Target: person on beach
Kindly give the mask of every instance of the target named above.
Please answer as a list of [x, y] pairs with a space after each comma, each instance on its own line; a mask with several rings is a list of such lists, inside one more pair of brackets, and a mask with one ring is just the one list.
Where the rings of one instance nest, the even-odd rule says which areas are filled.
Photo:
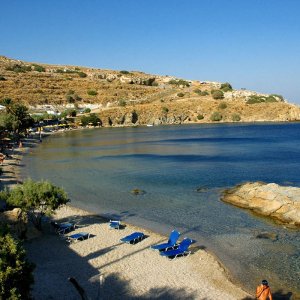
[[0, 153], [0, 164], [3, 165], [4, 160], [6, 156], [2, 153]]
[[262, 280], [262, 282], [258, 287], [257, 285], [256, 292], [256, 299], [263, 300], [268, 300], [266, 299], [273, 300], [270, 288], [268, 285], [268, 284], [267, 280]]

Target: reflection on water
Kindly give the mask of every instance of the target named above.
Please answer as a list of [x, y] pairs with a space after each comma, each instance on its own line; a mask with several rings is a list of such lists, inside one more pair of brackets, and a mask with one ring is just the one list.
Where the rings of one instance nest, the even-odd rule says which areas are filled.
[[[300, 238], [298, 232], [280, 227], [268, 220], [253, 215], [246, 211], [221, 202], [219, 196], [222, 189], [244, 181], [263, 181], [300, 186], [300, 137], [300, 123], [296, 124], [230, 125], [174, 126], [143, 128], [126, 128], [100, 129], [71, 132], [54, 136], [46, 140], [23, 161], [28, 167], [25, 172], [35, 179], [48, 179], [65, 188], [76, 206], [103, 214], [120, 216], [127, 221], [166, 234], [173, 228], [179, 229], [185, 234], [198, 240], [199, 245], [204, 245], [218, 256], [236, 279], [252, 291], [261, 278], [268, 278], [273, 288], [278, 289], [286, 287], [294, 291], [300, 288]], [[129, 193], [135, 187], [146, 191], [146, 195], [136, 196]], [[272, 232], [275, 239], [256, 238], [262, 232]]]

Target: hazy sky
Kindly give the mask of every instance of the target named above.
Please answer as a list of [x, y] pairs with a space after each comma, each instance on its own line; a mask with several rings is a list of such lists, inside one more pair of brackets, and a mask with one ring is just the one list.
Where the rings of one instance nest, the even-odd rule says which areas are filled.
[[137, 70], [152, 74], [171, 75], [188, 79], [230, 82], [236, 89], [245, 88], [261, 92], [281, 94], [291, 102], [300, 104], [300, 0], [171, 0], [63, 0], [39, 1], [27, 0], [0, 0], [0, 55], [27, 61], [57, 64], [67, 64], [121, 70]]

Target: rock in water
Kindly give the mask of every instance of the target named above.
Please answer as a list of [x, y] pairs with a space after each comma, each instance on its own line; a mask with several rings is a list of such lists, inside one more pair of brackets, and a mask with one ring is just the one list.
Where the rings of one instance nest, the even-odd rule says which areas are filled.
[[260, 182], [249, 182], [224, 191], [222, 198], [222, 200], [237, 206], [253, 210], [256, 213], [276, 219], [283, 223], [288, 224], [294, 227], [300, 227], [300, 188], [289, 186], [281, 186], [274, 183], [270, 183], [268, 184]]

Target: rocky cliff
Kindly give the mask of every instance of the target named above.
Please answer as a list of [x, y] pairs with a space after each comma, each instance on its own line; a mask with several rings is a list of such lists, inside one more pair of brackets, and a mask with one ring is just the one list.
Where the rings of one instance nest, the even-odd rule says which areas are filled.
[[270, 183], [268, 184], [260, 182], [255, 182], [251, 183], [246, 183], [227, 190], [224, 193], [222, 199], [224, 201], [240, 207], [249, 209], [261, 215], [268, 216], [285, 224], [295, 227], [300, 227], [300, 188], [288, 186], [280, 186], [274, 183]]

